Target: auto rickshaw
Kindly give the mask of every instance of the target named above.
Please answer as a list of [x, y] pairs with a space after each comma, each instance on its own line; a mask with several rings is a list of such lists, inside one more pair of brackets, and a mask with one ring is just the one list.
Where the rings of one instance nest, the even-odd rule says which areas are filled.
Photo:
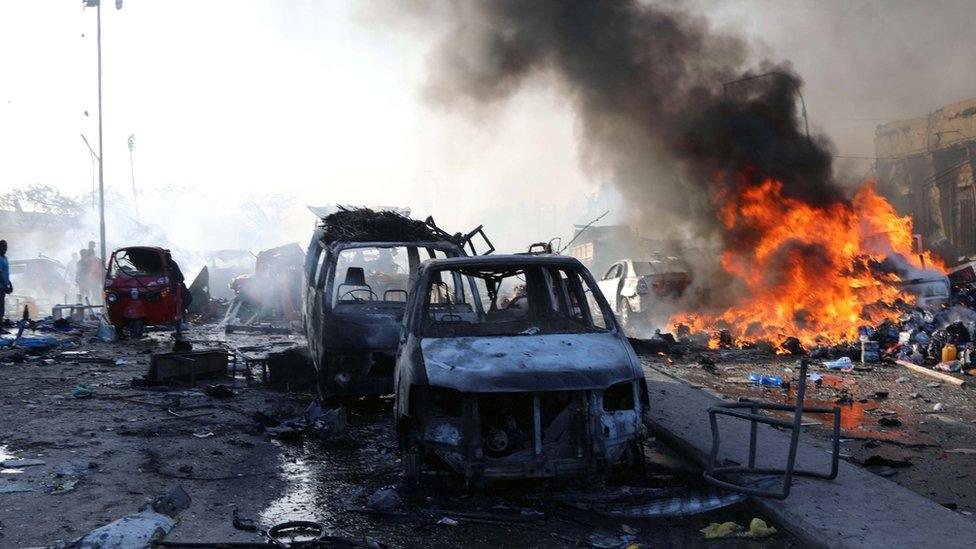
[[156, 247], [128, 247], [113, 251], [109, 261], [104, 288], [104, 295], [108, 317], [120, 335], [127, 332], [130, 337], [137, 339], [142, 337], [146, 326], [173, 324], [180, 325], [191, 298], [184, 282], [184, 277], [169, 250]]

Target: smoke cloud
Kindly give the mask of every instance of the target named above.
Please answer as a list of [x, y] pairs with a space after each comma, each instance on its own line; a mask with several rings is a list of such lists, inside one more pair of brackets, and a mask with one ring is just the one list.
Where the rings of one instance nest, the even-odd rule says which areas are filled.
[[[628, 0], [534, 1], [502, 1], [453, 3], [418, 2], [412, 6], [427, 19], [447, 24], [447, 30], [431, 54], [425, 97], [434, 105], [481, 115], [536, 82], [557, 86], [577, 116], [579, 146], [585, 169], [593, 176], [610, 180], [623, 195], [630, 223], [655, 236], [692, 236], [727, 249], [748, 250], [756, 236], [741, 227], [731, 230], [719, 221], [719, 196], [762, 184], [767, 177], [783, 183], [782, 195], [821, 208], [847, 200], [845, 191], [833, 180], [831, 142], [822, 135], [807, 136], [796, 105], [802, 82], [786, 62], [752, 61], [754, 55], [743, 38], [714, 31], [705, 19], [677, 9]], [[697, 268], [709, 271], [704, 279], [718, 281], [718, 253]], [[803, 250], [783, 250], [786, 263]], [[756, 76], [750, 80], [722, 86], [726, 83]]]

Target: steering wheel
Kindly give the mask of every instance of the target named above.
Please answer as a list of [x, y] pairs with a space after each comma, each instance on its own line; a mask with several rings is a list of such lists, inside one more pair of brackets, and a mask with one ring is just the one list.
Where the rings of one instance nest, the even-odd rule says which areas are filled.
[[[356, 292], [368, 292], [371, 297], [370, 301], [374, 301], [378, 300], [378, 296], [372, 289], [368, 288], [356, 288], [347, 291], [338, 297], [338, 301], [342, 301], [347, 296]], [[364, 299], [357, 297], [353, 295], [353, 299], [357, 301], [364, 301]]]

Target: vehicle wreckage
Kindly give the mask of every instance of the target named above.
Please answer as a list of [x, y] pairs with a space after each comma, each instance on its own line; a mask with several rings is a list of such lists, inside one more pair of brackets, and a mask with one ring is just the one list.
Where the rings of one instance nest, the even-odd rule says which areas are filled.
[[603, 476], [617, 464], [634, 465], [642, 461], [642, 413], [647, 407], [647, 387], [638, 359], [615, 320], [610, 307], [589, 272], [574, 257], [526, 254], [520, 255], [434, 259], [423, 264], [409, 297], [396, 367], [396, 423], [406, 477], [416, 478], [425, 470], [454, 472], [471, 481]]
[[390, 394], [393, 390], [393, 371], [402, 320], [409, 290], [416, 279], [421, 262], [428, 259], [454, 257], [478, 253], [472, 239], [479, 235], [486, 246], [484, 254], [495, 250], [480, 226], [466, 235], [452, 235], [438, 228], [431, 217], [425, 221], [413, 220], [397, 211], [338, 207], [327, 214], [321, 209], [312, 209], [318, 215], [323, 215], [314, 232], [305, 258], [302, 319], [310, 353], [317, 373], [319, 394], [323, 399], [335, 396]]

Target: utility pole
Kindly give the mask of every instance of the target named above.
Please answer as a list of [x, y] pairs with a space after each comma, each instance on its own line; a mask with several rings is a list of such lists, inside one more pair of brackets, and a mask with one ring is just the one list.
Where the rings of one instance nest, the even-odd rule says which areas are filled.
[[[98, 152], [99, 208], [100, 249], [101, 261], [106, 261], [106, 237], [104, 203], [104, 174], [103, 139], [102, 60], [101, 31], [101, 0], [82, 0], [84, 7], [96, 7], [96, 17], [97, 67], [98, 89]], [[116, 8], [121, 9], [121, 0], [116, 0]]]
[[99, 0], [96, 4], [97, 32], [97, 46], [98, 96], [98, 118], [99, 166], [99, 202], [100, 224], [100, 257], [102, 262], [106, 262], [106, 237], [104, 203], [104, 162], [103, 139], [102, 76], [101, 19], [101, 13], [100, 11], [101, 3]]
[[135, 138], [133, 133], [128, 138], [127, 143], [130, 155], [130, 174], [132, 187], [134, 208], [137, 222], [139, 220], [139, 216], [137, 198], [137, 194], [134, 176], [134, 170], [133, 153], [135, 146]]

